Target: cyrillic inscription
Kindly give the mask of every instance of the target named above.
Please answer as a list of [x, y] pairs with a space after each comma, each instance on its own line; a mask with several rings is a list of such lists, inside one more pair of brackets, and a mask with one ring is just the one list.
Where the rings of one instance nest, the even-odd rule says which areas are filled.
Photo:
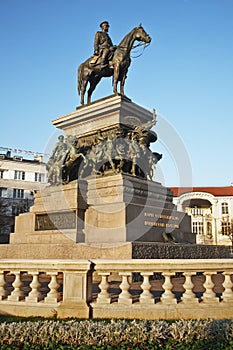
[[145, 212], [143, 216], [147, 219], [143, 222], [145, 226], [171, 228], [179, 228], [179, 217], [177, 216], [161, 214], [158, 214], [149, 212]]

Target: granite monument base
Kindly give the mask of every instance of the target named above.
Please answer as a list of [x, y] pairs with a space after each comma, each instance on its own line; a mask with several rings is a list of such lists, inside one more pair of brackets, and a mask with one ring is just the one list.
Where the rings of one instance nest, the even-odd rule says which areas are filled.
[[187, 214], [177, 211], [175, 206], [172, 202], [172, 194], [170, 190], [157, 182], [142, 179], [126, 174], [119, 174], [106, 177], [96, 177], [87, 179], [87, 209], [85, 213], [85, 226], [84, 230], [86, 243], [96, 243], [100, 242], [105, 243], [142, 241], [143, 242], [163, 242], [170, 239], [176, 242], [195, 243], [195, 234], [190, 232], [190, 218]]
[[[149, 184], [149, 200], [145, 195], [145, 189], [148, 185], [137, 179], [126, 175], [119, 174], [108, 178], [108, 182], [102, 178], [93, 178], [88, 181], [77, 181], [61, 186], [51, 186], [36, 194], [35, 203], [31, 209], [30, 213], [20, 214], [16, 219], [15, 232], [11, 234], [10, 245], [0, 245], [0, 259], [45, 259], [131, 259], [157, 259], [226, 258], [230, 257], [230, 247], [222, 246], [201, 246], [191, 243], [176, 243], [189, 238], [189, 232], [182, 232], [177, 228], [173, 231], [177, 241], [163, 243], [163, 232], [171, 226], [166, 226], [171, 216], [178, 215], [171, 201], [172, 197], [170, 191], [157, 183]], [[160, 212], [159, 222], [165, 224], [161, 227], [145, 224], [145, 221], [155, 222], [158, 217], [153, 213]], [[102, 219], [111, 198], [112, 207], [107, 222]], [[122, 226], [124, 233], [121, 237], [122, 241], [119, 241], [118, 231], [120, 222], [127, 224]], [[117, 203], [121, 200], [121, 206], [124, 210], [116, 211]], [[140, 227], [131, 222], [139, 218], [141, 222]], [[90, 230], [90, 223], [94, 225], [93, 232]], [[116, 225], [117, 229], [112, 229], [112, 225]], [[157, 241], [150, 241], [152, 236]], [[103, 235], [103, 225], [105, 233], [107, 236]], [[118, 219], [121, 215], [124, 219]], [[108, 222], [109, 227], [105, 229]], [[115, 212], [111, 212], [113, 207]], [[89, 225], [85, 225], [86, 221]]]
[[[225, 247], [217, 248], [198, 248], [195, 244], [195, 235], [191, 231], [190, 217], [185, 213], [177, 211], [176, 207], [172, 202], [172, 192], [157, 182], [133, 173], [132, 169], [126, 173], [123, 166], [118, 172], [110, 167], [102, 176], [90, 174], [68, 183], [57, 186], [48, 186], [41, 192], [36, 193], [35, 202], [29, 213], [20, 214], [16, 219], [15, 230], [10, 237], [10, 244], [0, 246], [0, 258], [49, 258], [74, 259], [107, 258], [111, 259], [144, 258], [149, 259], [158, 258], [183, 258], [194, 257], [193, 252], [202, 257], [212, 256], [226, 257]], [[150, 131], [150, 127], [146, 128], [147, 124], [153, 122], [154, 113], [134, 103], [129, 99], [120, 95], [113, 95], [97, 101], [86, 106], [80, 107], [70, 114], [58, 118], [53, 121], [54, 125], [62, 130], [67, 138], [71, 135], [77, 138], [81, 147], [95, 146], [101, 136], [107, 143], [112, 136], [115, 143], [118, 139], [114, 136], [120, 131], [132, 136], [134, 132], [137, 134], [134, 124], [137, 120], [138, 125], [144, 125], [146, 135], [153, 136], [151, 142], [155, 142], [157, 137], [155, 132]], [[217, 251], [221, 249], [221, 253], [209, 254], [210, 250]], [[142, 151], [142, 143], [138, 146]]]

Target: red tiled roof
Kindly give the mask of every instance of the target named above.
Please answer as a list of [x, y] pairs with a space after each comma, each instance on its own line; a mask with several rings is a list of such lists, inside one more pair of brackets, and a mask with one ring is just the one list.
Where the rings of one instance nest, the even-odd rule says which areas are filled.
[[196, 192], [206, 192], [211, 194], [215, 196], [233, 196], [233, 186], [226, 186], [224, 187], [172, 187], [170, 188], [173, 193], [174, 197], [177, 197], [185, 193]]

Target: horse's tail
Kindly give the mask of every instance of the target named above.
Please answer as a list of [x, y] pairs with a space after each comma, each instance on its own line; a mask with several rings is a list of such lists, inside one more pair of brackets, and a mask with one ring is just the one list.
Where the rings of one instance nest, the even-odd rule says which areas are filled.
[[82, 76], [83, 68], [83, 64], [80, 64], [79, 68], [78, 69], [78, 94], [80, 95], [82, 83]]

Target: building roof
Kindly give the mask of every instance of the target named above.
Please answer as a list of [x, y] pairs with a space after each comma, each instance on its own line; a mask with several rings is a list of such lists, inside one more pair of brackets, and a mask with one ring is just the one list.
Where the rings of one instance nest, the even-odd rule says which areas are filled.
[[21, 156], [13, 156], [13, 157], [5, 155], [0, 153], [0, 159], [5, 161], [18, 162], [38, 164], [44, 164], [42, 160], [42, 157], [37, 157], [39, 158], [34, 157], [34, 159], [26, 159]]
[[233, 186], [227, 186], [223, 187], [172, 187], [170, 188], [173, 193], [174, 197], [178, 197], [179, 196], [186, 193], [197, 192], [204, 192], [209, 193], [215, 196], [233, 196]]

